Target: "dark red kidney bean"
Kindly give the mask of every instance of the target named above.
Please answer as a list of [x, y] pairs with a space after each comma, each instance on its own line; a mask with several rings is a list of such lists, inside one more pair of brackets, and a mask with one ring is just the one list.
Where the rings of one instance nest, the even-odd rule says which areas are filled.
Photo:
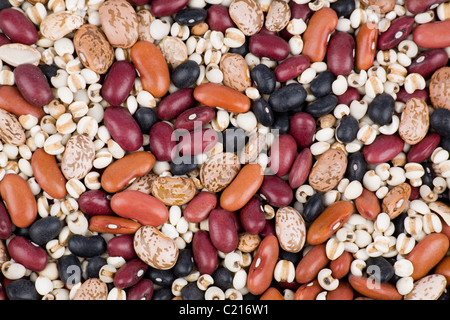
[[175, 22], [176, 22], [181, 25], [184, 25], [190, 27], [194, 26], [206, 20], [207, 16], [207, 12], [205, 9], [201, 8], [183, 8], [183, 9], [177, 12], [174, 18]]
[[201, 191], [188, 203], [183, 211], [183, 215], [187, 221], [197, 223], [207, 218], [212, 210], [216, 207], [217, 203], [217, 197], [216, 195], [206, 191]]
[[314, 117], [320, 117], [330, 113], [336, 106], [338, 100], [336, 96], [332, 94], [330, 94], [319, 98], [313, 102], [308, 105], [305, 111], [310, 114]]
[[274, 91], [269, 97], [269, 104], [275, 112], [284, 112], [293, 110], [302, 106], [306, 99], [307, 94], [306, 91], [301, 84], [297, 83], [291, 83]]
[[308, 68], [310, 64], [310, 61], [308, 57], [303, 55], [299, 55], [297, 56], [293, 56], [286, 59], [277, 66], [274, 71], [277, 81], [281, 82], [285, 82], [298, 76], [302, 74], [304, 70]]
[[111, 67], [106, 76], [102, 86], [101, 93], [103, 98], [111, 105], [116, 106], [120, 106], [128, 97], [133, 87], [136, 75], [136, 71], [134, 66], [129, 62], [125, 60], [120, 61], [116, 61]]
[[315, 131], [316, 127], [316, 122], [313, 116], [307, 113], [303, 112], [295, 113], [290, 120], [290, 127], [289, 132], [295, 139], [299, 148], [304, 148], [308, 147], [312, 144]]
[[431, 6], [445, 2], [445, 0], [406, 0], [405, 6], [408, 11], [414, 14], [417, 14], [425, 11], [429, 9]]
[[157, 111], [158, 117], [162, 120], [171, 120], [175, 118], [180, 114], [190, 108], [194, 106], [196, 102], [193, 96], [193, 88], [185, 88], [187, 89], [182, 89], [175, 92], [162, 99], [158, 106]]
[[240, 210], [239, 215], [239, 220], [244, 230], [250, 234], [259, 234], [264, 228], [266, 224], [265, 214], [262, 208], [262, 202], [257, 196], [253, 196], [245, 206]]
[[45, 76], [41, 70], [36, 66], [32, 64], [21, 64], [14, 69], [14, 76], [16, 85], [24, 99], [34, 106], [41, 107], [49, 103], [53, 98], [52, 91], [48, 82]]
[[216, 249], [222, 252], [227, 253], [232, 251], [237, 248], [238, 242], [238, 235], [235, 220], [232, 216], [236, 213], [220, 209], [213, 209], [210, 213], [208, 218], [209, 232], [210, 238], [212, 243]]
[[339, 0], [330, 4], [330, 8], [334, 10], [337, 14], [340, 19], [342, 17], [349, 18], [351, 14], [355, 9], [355, 1], [351, 0]]
[[7, 239], [11, 236], [12, 232], [12, 223], [10, 217], [6, 208], [3, 202], [0, 202], [0, 239]]
[[8, 252], [11, 258], [17, 262], [23, 265], [24, 267], [33, 271], [39, 271], [43, 270], [46, 266], [48, 260], [46, 251], [38, 245], [34, 244], [26, 238], [21, 236], [14, 236], [8, 244]]
[[189, 1], [190, 0], [175, 0], [171, 1], [161, 0], [153, 0], [151, 4], [151, 12], [152, 12], [154, 16], [159, 17], [166, 16], [170, 16], [177, 13], [179, 11], [186, 6]]
[[344, 251], [337, 259], [330, 261], [329, 265], [332, 272], [333, 277], [337, 279], [341, 279], [349, 273], [352, 261], [353, 261], [353, 257], [351, 253], [347, 251]]
[[210, 150], [215, 146], [218, 141], [218, 136], [217, 131], [207, 128], [209, 129], [204, 129], [191, 131], [181, 136], [179, 141], [178, 148], [179, 152], [184, 155], [195, 155], [206, 152]]
[[307, 179], [309, 175], [310, 170], [312, 166], [313, 158], [312, 154], [309, 148], [306, 147], [298, 154], [290, 170], [289, 175], [289, 184], [292, 189], [295, 189], [304, 184]]
[[206, 231], [200, 230], [194, 234], [192, 242], [192, 247], [194, 259], [198, 271], [202, 274], [212, 274], [216, 270], [218, 261], [217, 253], [216, 249], [212, 243], [210, 237]]
[[294, 1], [289, 1], [289, 5], [291, 12], [291, 19], [303, 19], [304, 22], [308, 22], [307, 21], [311, 16], [313, 12], [310, 8], [307, 3], [303, 4], [299, 4]]
[[61, 230], [63, 226], [60, 218], [53, 216], [49, 216], [47, 217], [41, 218], [35, 221], [29, 228], [29, 236], [31, 240], [35, 243], [39, 245], [44, 245], [51, 240], [57, 237]]
[[11, 41], [8, 37], [7, 39], [7, 36], [2, 33], [0, 33], [0, 46], [6, 44], [11, 43]]
[[174, 156], [176, 152], [176, 146], [177, 142], [175, 138], [174, 131], [171, 125], [165, 122], [156, 122], [152, 127], [149, 134], [150, 147], [151, 151], [155, 156], [158, 161], [171, 161]]
[[377, 46], [379, 50], [388, 50], [393, 48], [406, 38], [411, 32], [415, 22], [414, 17], [405, 15], [395, 19], [392, 21], [390, 27], [384, 32], [379, 35], [378, 39]]
[[127, 300], [151, 300], [152, 296], [153, 296], [154, 288], [153, 282], [149, 279], [141, 279], [138, 283], [128, 289], [127, 294]]
[[121, 266], [114, 276], [113, 282], [115, 287], [122, 289], [128, 288], [137, 284], [143, 277], [148, 268], [148, 265], [138, 258], [136, 258], [126, 262], [123, 266]]
[[68, 248], [75, 256], [86, 258], [90, 258], [101, 255], [105, 252], [107, 247], [105, 239], [99, 235], [89, 236], [85, 236], [78, 234], [73, 234], [68, 240]]
[[266, 57], [272, 60], [278, 61], [283, 60], [288, 56], [290, 51], [289, 44], [283, 39], [277, 36], [268, 34], [256, 34], [251, 36], [249, 42], [249, 48], [250, 52], [259, 57]]
[[409, 199], [410, 201], [417, 200], [420, 198], [420, 188], [418, 187], [411, 186], [411, 193]]
[[259, 91], [263, 94], [271, 94], [275, 90], [276, 82], [276, 77], [274, 71], [264, 64], [259, 64], [252, 69], [250, 73], [252, 81], [255, 83]]
[[349, 87], [344, 94], [340, 95], [337, 96], [338, 100], [337, 104], [344, 104], [349, 106], [353, 100], [359, 101], [361, 97], [360, 94], [356, 88], [350, 87]]
[[27, 45], [31, 45], [36, 43], [38, 39], [38, 32], [36, 28], [32, 22], [28, 19], [26, 15], [19, 11], [11, 8], [8, 8], [0, 11], [0, 28], [6, 36], [12, 40], [12, 42], [21, 43]]
[[438, 49], [433, 49], [423, 52], [414, 59], [411, 64], [408, 68], [408, 73], [418, 73], [422, 75], [426, 79], [430, 77], [436, 70], [442, 67], [446, 66], [449, 59], [447, 52], [443, 49], [437, 48]]
[[198, 78], [200, 74], [200, 68], [198, 64], [193, 60], [186, 60], [177, 66], [173, 69], [170, 76], [172, 82], [177, 88], [181, 89], [185, 89], [190, 87], [194, 85]]
[[42, 296], [36, 291], [35, 284], [31, 280], [25, 279], [17, 279], [19, 280], [14, 280], [9, 283], [6, 287], [6, 294], [9, 300], [42, 300]]
[[111, 208], [110, 201], [111, 195], [102, 190], [89, 190], [79, 195], [81, 196], [77, 199], [79, 206], [80, 210], [84, 213], [90, 215], [113, 215], [114, 213]]
[[214, 4], [207, 9], [208, 16], [206, 21], [208, 25], [210, 30], [219, 31], [225, 34], [226, 29], [229, 28], [236, 27], [230, 16], [227, 8], [220, 4]]
[[330, 38], [327, 50], [327, 56], [326, 58], [329, 70], [335, 75], [347, 75], [353, 70], [354, 64], [354, 58], [355, 42], [354, 37], [347, 33], [338, 31]]
[[379, 163], [383, 163], [391, 160], [400, 153], [403, 149], [404, 144], [403, 140], [399, 137], [395, 135], [379, 135], [372, 144], [368, 145], [363, 148], [363, 154], [367, 163], [374, 164]]
[[425, 102], [429, 102], [429, 93], [428, 89], [418, 89], [411, 93], [406, 92], [406, 91], [403, 85], [397, 93], [397, 101], [405, 103], [410, 99], [413, 98], [419, 98], [425, 101]]
[[181, 113], [176, 119], [174, 123], [174, 129], [183, 129], [191, 131], [195, 129], [198, 129], [209, 123], [215, 116], [215, 111], [213, 108], [205, 106], [199, 106], [201, 107], [196, 107], [188, 109]]
[[266, 222], [264, 228], [260, 231], [259, 235], [263, 238], [269, 235], [272, 235], [276, 236], [275, 226], [274, 225], [272, 221], [271, 223], [271, 220], [266, 219]]
[[429, 133], [426, 137], [417, 144], [412, 146], [407, 155], [408, 162], [420, 163], [428, 159], [431, 155], [434, 150], [438, 147], [441, 140], [441, 136], [436, 133]]
[[269, 167], [273, 173], [279, 176], [283, 176], [289, 173], [296, 156], [297, 150], [297, 145], [296, 141], [292, 135], [288, 134], [283, 134], [276, 138], [270, 149], [269, 162]]
[[107, 252], [109, 256], [114, 257], [121, 257], [128, 261], [137, 257], [136, 253], [134, 250], [133, 242], [134, 236], [133, 234], [125, 234], [123, 235], [119, 235], [110, 239], [107, 243]]
[[118, 143], [124, 150], [129, 151], [135, 151], [139, 149], [142, 145], [143, 141], [143, 137], [139, 126], [136, 121], [131, 114], [125, 107], [117, 106], [111, 106], [105, 109], [104, 116], [104, 121], [106, 126], [114, 141]]
[[292, 202], [293, 196], [293, 192], [292, 190], [286, 181], [275, 175], [266, 175], [260, 188], [259, 193], [263, 199], [264, 199], [271, 205], [277, 207], [281, 207], [288, 206]]

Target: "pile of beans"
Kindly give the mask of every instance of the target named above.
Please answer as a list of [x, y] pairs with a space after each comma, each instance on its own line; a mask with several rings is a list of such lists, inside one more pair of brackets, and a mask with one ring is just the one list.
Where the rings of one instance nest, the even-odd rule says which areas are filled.
[[0, 0], [0, 300], [200, 300], [290, 300], [377, 299], [382, 300], [449, 299], [450, 267], [449, 243], [450, 233], [450, 2], [441, 0]]

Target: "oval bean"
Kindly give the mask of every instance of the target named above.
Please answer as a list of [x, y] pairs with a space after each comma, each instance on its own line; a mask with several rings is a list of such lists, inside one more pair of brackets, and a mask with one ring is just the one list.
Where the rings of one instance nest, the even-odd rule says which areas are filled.
[[220, 31], [225, 34], [226, 29], [236, 27], [230, 16], [226, 7], [220, 4], [212, 4], [207, 10], [207, 18], [206, 22], [211, 30]]
[[297, 151], [297, 144], [295, 139], [289, 134], [282, 134], [274, 141], [271, 147], [269, 158], [270, 165], [269, 166], [273, 173], [279, 176], [283, 176], [289, 173], [295, 159]]
[[9, 241], [8, 246], [8, 252], [11, 258], [15, 261], [21, 264], [26, 268], [33, 271], [42, 271], [46, 267], [48, 259], [45, 250], [40, 247], [24, 237], [20, 236], [15, 236]]
[[103, 83], [101, 91], [102, 96], [110, 105], [115, 106], [119, 106], [123, 104], [130, 94], [135, 81], [136, 73], [134, 66], [129, 62], [124, 60], [114, 62], [108, 72]]
[[316, 128], [316, 122], [313, 116], [308, 113], [303, 112], [299, 112], [294, 114], [290, 120], [290, 126], [289, 133], [295, 138], [297, 142], [298, 148], [304, 148], [309, 147], [312, 143]]
[[143, 142], [142, 134], [139, 126], [128, 110], [126, 108], [119, 106], [111, 106], [105, 109], [104, 116], [104, 121], [107, 128], [112, 137], [124, 150], [129, 151], [135, 151], [141, 147]]
[[289, 174], [289, 184], [292, 189], [298, 188], [300, 186], [305, 183], [308, 177], [310, 170], [312, 166], [313, 160], [312, 154], [309, 148], [306, 147], [298, 154], [291, 167]]
[[384, 32], [379, 35], [377, 43], [378, 50], [388, 50], [393, 48], [406, 38], [411, 32], [413, 28], [414, 24], [414, 17], [410, 16], [403, 16], [398, 18], [397, 18], [392, 21], [389, 28]]
[[297, 265], [296, 270], [295, 278], [298, 283], [308, 283], [314, 280], [317, 276], [320, 270], [321, 270], [327, 266], [330, 260], [327, 257], [325, 247], [326, 249], [326, 244], [321, 244], [317, 245], [314, 245], [303, 257]]
[[127, 261], [136, 258], [137, 256], [134, 250], [133, 243], [133, 234], [125, 234], [114, 237], [107, 242], [107, 252], [109, 256], [114, 257], [122, 257]]
[[356, 37], [356, 49], [355, 64], [358, 70], [368, 70], [373, 64], [375, 57], [377, 47], [378, 35], [378, 29], [375, 23], [367, 22], [361, 26], [359, 31]]
[[355, 40], [350, 34], [343, 32], [339, 31], [332, 35], [329, 41], [327, 53], [327, 61], [328, 69], [335, 75], [348, 75], [353, 69], [354, 64], [354, 60]]
[[71, 236], [68, 240], [67, 246], [71, 253], [79, 257], [87, 258], [91, 258], [96, 256], [100, 256], [102, 254], [106, 251], [106, 241], [102, 236], [98, 235], [90, 236], [85, 236], [77, 234]]
[[249, 44], [249, 49], [251, 53], [258, 57], [264, 57], [268, 58], [272, 60], [279, 61], [284, 60], [289, 54], [289, 44], [283, 39], [275, 35], [268, 34], [264, 33], [258, 33], [250, 37]]
[[194, 89], [194, 98], [199, 102], [207, 106], [214, 107], [219, 107], [233, 113], [245, 113], [250, 109], [251, 105], [250, 99], [242, 93], [229, 87], [220, 84], [212, 83], [205, 83], [201, 84]]
[[170, 16], [177, 13], [179, 11], [186, 6], [189, 1], [187, 0], [180, 0], [172, 1], [168, 2], [163, 0], [155, 0], [153, 1], [152, 2], [151, 11], [153, 15], [157, 17]]
[[426, 79], [432, 76], [434, 72], [442, 67], [446, 66], [449, 59], [448, 55], [444, 49], [437, 48], [439, 49], [433, 49], [427, 50], [419, 55], [412, 61], [410, 66], [408, 66], [408, 73], [417, 73], [422, 75]]
[[89, 225], [88, 227], [90, 231], [102, 233], [121, 234], [133, 234], [141, 227], [140, 223], [130, 219], [115, 216], [103, 215], [97, 215], [89, 218]]
[[33, 24], [27, 17], [25, 14], [19, 11], [12, 8], [7, 8], [0, 11], [0, 28], [6, 36], [14, 42], [29, 45], [35, 44], [38, 40], [38, 32]]
[[222, 252], [227, 253], [232, 251], [237, 248], [238, 240], [238, 236], [234, 217], [231, 216], [236, 214], [222, 209], [214, 209], [209, 213], [208, 219], [209, 235], [212, 243], [216, 249]]
[[257, 196], [253, 196], [245, 205], [239, 212], [239, 220], [244, 230], [250, 234], [259, 234], [264, 228], [266, 223], [263, 209], [262, 208], [262, 202]]
[[212, 274], [216, 270], [218, 261], [217, 253], [216, 249], [212, 243], [207, 231], [200, 230], [195, 233], [192, 241], [192, 245], [194, 260], [197, 266], [198, 270], [201, 274]]
[[278, 176], [274, 175], [268, 175], [264, 177], [264, 178], [259, 191], [260, 196], [267, 201], [270, 205], [277, 207], [281, 207], [288, 206], [292, 202], [293, 198], [293, 193], [291, 188], [287, 182], [282, 179]]
[[450, 20], [443, 20], [445, 21], [433, 22], [419, 25], [413, 32], [413, 39], [416, 44], [420, 47], [427, 48], [444, 48], [450, 46], [450, 37], [447, 31], [450, 27]]
[[137, 284], [144, 276], [149, 266], [139, 259], [135, 258], [126, 262], [123, 266], [120, 267], [115, 274], [113, 282], [115, 287], [122, 289], [129, 288]]
[[304, 70], [305, 70], [310, 66], [310, 62], [308, 57], [304, 55], [300, 55], [296, 56], [293, 56], [286, 59], [278, 64], [274, 71], [277, 81], [281, 82], [285, 82], [298, 76], [302, 74]]
[[90, 215], [109, 215], [113, 214], [110, 205], [110, 195], [106, 192], [102, 190], [89, 190], [79, 195], [81, 196], [77, 199], [80, 210], [84, 213]]
[[32, 64], [21, 64], [14, 69], [14, 77], [16, 85], [20, 92], [23, 98], [31, 104], [37, 107], [42, 107], [50, 102], [53, 98], [52, 91], [43, 72], [42, 72], [40, 68]]
[[381, 163], [386, 162], [391, 160], [401, 152], [403, 148], [404, 142], [398, 136], [394, 135], [379, 135], [372, 144], [365, 146], [363, 150], [363, 154], [367, 163]]
[[208, 217], [211, 211], [216, 207], [217, 203], [217, 196], [209, 192], [205, 191], [201, 191], [188, 203], [183, 211], [183, 215], [187, 221], [195, 223], [199, 223]]
[[35, 243], [39, 245], [44, 245], [51, 240], [58, 236], [63, 226], [61, 220], [57, 217], [47, 216], [49, 217], [42, 218], [37, 220], [30, 226], [29, 231], [29, 235], [31, 240]]

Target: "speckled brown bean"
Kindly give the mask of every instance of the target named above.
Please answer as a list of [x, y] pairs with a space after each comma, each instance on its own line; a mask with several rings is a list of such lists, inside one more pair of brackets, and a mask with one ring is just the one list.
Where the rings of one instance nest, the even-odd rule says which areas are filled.
[[67, 141], [66, 145], [61, 162], [61, 170], [64, 176], [69, 180], [73, 178], [79, 179], [83, 179], [87, 174], [92, 169], [95, 156], [95, 149], [93, 141], [85, 135], [74, 135]]
[[430, 123], [429, 110], [427, 103], [421, 99], [416, 98], [412, 98], [407, 102], [405, 107], [402, 113], [398, 131], [401, 138], [407, 143], [411, 145], [415, 145], [424, 139], [428, 131]]
[[450, 110], [450, 67], [442, 67], [434, 72], [431, 78], [429, 85], [430, 98], [434, 108], [445, 108]]
[[411, 186], [407, 183], [403, 183], [396, 186], [389, 191], [383, 199], [382, 204], [382, 211], [388, 214], [391, 219], [393, 219], [401, 214], [406, 205], [411, 193]]
[[320, 270], [326, 267], [330, 261], [326, 254], [326, 244], [320, 244], [312, 247], [303, 257], [297, 265], [296, 270], [295, 280], [299, 283], [307, 283], [313, 281], [317, 276]]
[[382, 14], [386, 13], [394, 9], [395, 4], [395, 0], [361, 0], [362, 3], [367, 6], [373, 6], [371, 7], [375, 9], [373, 10]]
[[265, 26], [269, 31], [273, 31], [278, 32], [282, 30], [286, 27], [290, 20], [291, 16], [291, 12], [290, 7], [288, 2], [277, 0], [271, 2], [265, 19]]
[[277, 210], [275, 218], [275, 229], [278, 240], [281, 248], [288, 252], [299, 252], [303, 247], [305, 243], [306, 237], [306, 226], [305, 222], [303, 218], [298, 211], [288, 205]]
[[212, 192], [219, 192], [226, 188], [233, 180], [239, 172], [241, 168], [241, 165], [237, 156], [234, 153], [227, 152], [223, 153], [220, 153], [211, 157], [204, 162], [201, 167], [200, 172], [200, 180], [204, 187], [208, 190]]
[[327, 51], [327, 57], [326, 61], [329, 69], [334, 75], [347, 75], [353, 70], [354, 64], [354, 58], [355, 42], [354, 37], [347, 33], [338, 31], [330, 38]]
[[24, 129], [15, 115], [5, 110], [0, 109], [0, 138], [4, 143], [11, 144], [15, 146], [19, 146], [25, 143], [26, 139], [26, 135]]
[[180, 177], [159, 177], [155, 179], [152, 183], [152, 187], [151, 191], [152, 195], [166, 205], [170, 206], [175, 205], [183, 205], [187, 203], [195, 196], [196, 188], [192, 180], [188, 178], [178, 176]]
[[346, 170], [347, 164], [347, 158], [344, 152], [340, 150], [336, 149], [329, 149], [319, 157], [319, 159], [314, 165], [310, 173], [309, 178], [309, 184], [315, 189], [319, 191], [325, 192], [331, 190], [337, 185], [344, 175]]
[[264, 23], [264, 14], [258, 2], [253, 0], [233, 0], [229, 7], [229, 14], [231, 18], [240, 30], [247, 36], [252, 36], [260, 31]]
[[106, 283], [97, 278], [90, 278], [83, 282], [80, 287], [76, 291], [73, 300], [96, 300], [94, 301], [103, 300], [107, 300], [108, 290]]
[[235, 53], [227, 53], [222, 56], [219, 66], [223, 74], [223, 83], [227, 86], [240, 92], [244, 91], [251, 86], [250, 72], [247, 64], [243, 56]]

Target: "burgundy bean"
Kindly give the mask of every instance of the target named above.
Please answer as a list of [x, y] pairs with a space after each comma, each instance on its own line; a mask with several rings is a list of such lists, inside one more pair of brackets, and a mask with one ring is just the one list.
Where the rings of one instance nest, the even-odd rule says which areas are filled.
[[276, 233], [274, 223], [270, 221], [272, 220], [266, 219], [266, 222], [264, 227], [259, 234], [263, 238], [269, 235], [273, 235], [276, 236]]
[[24, 99], [34, 106], [41, 107], [49, 103], [53, 98], [52, 91], [48, 82], [44, 74], [39, 67], [32, 64], [21, 64], [14, 69], [14, 76], [16, 85]]
[[141, 279], [138, 283], [128, 289], [127, 296], [127, 300], [151, 300], [154, 290], [153, 282], [149, 279]]
[[177, 118], [174, 123], [174, 129], [183, 129], [191, 131], [202, 127], [210, 122], [215, 116], [215, 112], [213, 108], [204, 106], [197, 107], [191, 108], [181, 113]]
[[183, 215], [187, 221], [197, 223], [202, 221], [207, 218], [212, 210], [216, 207], [217, 203], [217, 197], [216, 195], [206, 191], [201, 191], [188, 203], [183, 211]]
[[198, 271], [202, 274], [212, 274], [216, 270], [218, 261], [217, 253], [216, 249], [212, 243], [210, 238], [207, 232], [202, 230], [198, 230], [200, 231], [195, 232], [192, 242], [192, 247], [194, 259]]
[[225, 34], [226, 29], [229, 28], [236, 27], [230, 16], [227, 8], [220, 4], [213, 4], [207, 11], [208, 14], [206, 22], [208, 25], [210, 30], [219, 31]]
[[256, 34], [251, 36], [249, 42], [249, 51], [255, 55], [259, 57], [266, 57], [272, 60], [278, 61], [283, 60], [288, 56], [290, 51], [289, 44], [283, 39], [277, 36], [266, 34]]
[[302, 19], [305, 23], [310, 18], [313, 12], [310, 8], [307, 3], [303, 4], [299, 4], [294, 1], [290, 1], [289, 4], [291, 12], [291, 19]]
[[21, 264], [26, 268], [33, 271], [42, 271], [46, 267], [48, 258], [45, 250], [24, 237], [20, 236], [14, 236], [10, 241], [8, 245], [8, 251], [11, 258], [17, 262]]
[[422, 75], [426, 79], [432, 76], [435, 71], [440, 68], [446, 66], [449, 59], [447, 52], [443, 49], [438, 48], [436, 49], [427, 50], [416, 57], [408, 68], [408, 73], [418, 73]]
[[12, 223], [10, 217], [4, 204], [1, 200], [0, 203], [0, 239], [7, 239], [11, 236], [12, 230]]
[[407, 155], [408, 162], [420, 163], [426, 160], [430, 157], [432, 153], [439, 145], [441, 138], [440, 134], [434, 133], [429, 133], [426, 137], [417, 144], [411, 147]]
[[239, 215], [239, 219], [240, 223], [245, 231], [251, 234], [259, 234], [264, 228], [266, 224], [266, 221], [263, 209], [262, 208], [262, 202], [257, 196], [253, 196], [245, 206], [240, 210]]
[[290, 127], [289, 132], [295, 139], [297, 143], [298, 148], [304, 148], [308, 147], [312, 144], [314, 135], [316, 128], [316, 122], [313, 116], [307, 113], [303, 112], [298, 112], [291, 117], [290, 123]]
[[403, 150], [404, 143], [402, 139], [395, 135], [379, 135], [374, 141], [373, 143], [364, 147], [363, 152], [366, 162], [371, 164], [382, 163], [392, 160], [396, 156]]
[[189, 1], [190, 0], [174, 0], [170, 1], [164, 0], [153, 0], [151, 4], [151, 11], [153, 15], [157, 17], [170, 16], [176, 13], [186, 6]]
[[196, 102], [193, 96], [193, 88], [187, 88], [186, 89], [182, 89], [175, 92], [162, 99], [158, 106], [157, 110], [157, 114], [160, 119], [165, 120], [171, 120], [175, 118], [184, 111], [194, 106]]
[[208, 219], [209, 233], [211, 241], [214, 247], [218, 250], [222, 252], [227, 253], [232, 251], [237, 248], [238, 242], [238, 235], [236, 225], [236, 221], [234, 217], [235, 213], [221, 209], [213, 209], [210, 213]]
[[133, 259], [137, 257], [133, 244], [134, 234], [122, 234], [124, 235], [119, 235], [112, 238], [107, 242], [107, 252], [109, 256], [114, 257], [121, 257], [127, 261]]
[[138, 6], [142, 6], [149, 3], [152, 0], [130, 0], [129, 2], [134, 5]]
[[354, 64], [354, 60], [355, 42], [354, 38], [350, 34], [343, 32], [337, 32], [330, 38], [327, 50], [327, 62], [329, 70], [335, 75], [347, 75], [353, 70]]
[[274, 175], [266, 175], [261, 186], [259, 190], [260, 195], [271, 205], [277, 207], [281, 207], [288, 206], [292, 202], [293, 198], [293, 192], [291, 188], [287, 182], [278, 176]]
[[123, 289], [128, 288], [137, 284], [141, 280], [148, 268], [148, 265], [138, 258], [136, 258], [126, 262], [123, 266], [121, 266], [119, 270], [115, 273], [113, 281], [116, 288]]
[[156, 122], [150, 130], [149, 138], [151, 151], [155, 156], [158, 161], [171, 161], [176, 152], [176, 140], [174, 136], [173, 137], [174, 130], [171, 125], [165, 122]]
[[355, 101], [359, 101], [361, 97], [359, 92], [356, 88], [352, 87], [349, 87], [344, 94], [340, 95], [337, 95], [338, 100], [337, 104], [344, 104], [348, 106], [350, 105], [352, 101], [357, 100]]
[[431, 7], [437, 4], [439, 4], [445, 2], [445, 0], [406, 0], [405, 6], [408, 11], [414, 14], [417, 14], [423, 12], [427, 10]]
[[279, 64], [274, 70], [277, 81], [281, 82], [285, 82], [298, 76], [302, 74], [304, 70], [305, 70], [310, 66], [310, 62], [309, 58], [303, 55], [299, 55], [297, 56], [293, 56], [288, 58]]
[[411, 32], [415, 22], [414, 17], [405, 15], [401, 17], [394, 19], [391, 23], [390, 27], [384, 32], [379, 35], [377, 45], [379, 50], [388, 50], [393, 48], [406, 38]]
[[129, 62], [125, 60], [121, 60], [123, 61], [118, 61], [113, 64], [107, 74], [103, 83], [101, 91], [102, 97], [110, 104], [114, 106], [120, 106], [128, 97], [133, 87], [135, 80], [136, 72], [134, 66]]
[[0, 34], [0, 46], [6, 44], [11, 43], [11, 41], [5, 34], [1, 33]]
[[295, 189], [305, 183], [308, 178], [310, 170], [312, 166], [313, 158], [312, 154], [309, 148], [304, 148], [297, 156], [291, 168], [289, 175], [289, 184], [292, 189]]
[[102, 190], [88, 190], [80, 195], [77, 201], [78, 201], [79, 207], [82, 212], [89, 215], [110, 215], [114, 214], [110, 206], [110, 201], [111, 195]]
[[28, 45], [31, 45], [36, 43], [38, 39], [38, 32], [36, 28], [32, 22], [27, 18], [27, 16], [18, 10], [10, 8], [0, 10], [0, 28], [6, 36], [12, 40], [12, 42], [20, 43]]
[[143, 141], [143, 137], [139, 126], [136, 121], [131, 114], [125, 107], [117, 106], [111, 106], [105, 109], [104, 116], [104, 121], [106, 126], [114, 141], [118, 143], [124, 150], [129, 151], [135, 151], [139, 149], [142, 145]]
[[397, 101], [405, 103], [410, 99], [413, 98], [419, 98], [427, 102], [429, 101], [429, 93], [428, 89], [417, 89], [412, 93], [407, 93], [405, 89], [403, 85], [397, 93]]
[[292, 135], [288, 134], [282, 134], [276, 139], [272, 145], [270, 150], [269, 161], [269, 165], [272, 172], [279, 176], [283, 176], [287, 174], [291, 168], [296, 156], [297, 150], [297, 145], [296, 141]]
[[191, 131], [181, 136], [179, 141], [178, 148], [180, 154], [187, 155], [195, 155], [206, 152], [210, 150], [215, 146], [218, 141], [218, 135], [216, 131], [212, 129], [203, 129], [199, 130]]

